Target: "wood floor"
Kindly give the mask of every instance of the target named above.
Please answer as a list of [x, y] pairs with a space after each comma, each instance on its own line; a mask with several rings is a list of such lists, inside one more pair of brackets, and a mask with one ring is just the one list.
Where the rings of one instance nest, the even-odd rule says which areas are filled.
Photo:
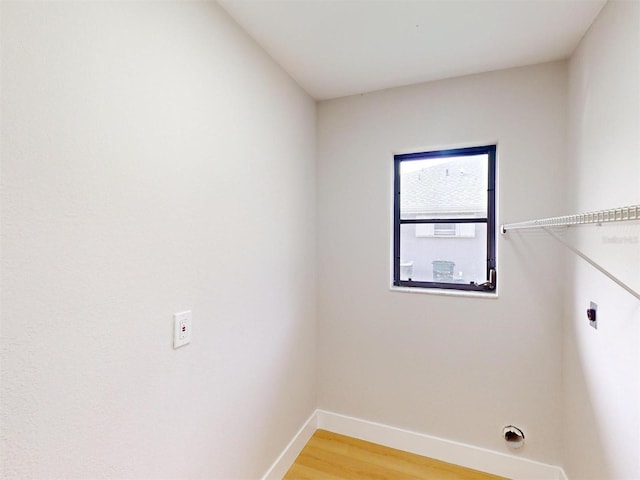
[[317, 430], [309, 441], [285, 476], [283, 480], [362, 480], [366, 479], [413, 480], [506, 480], [504, 478], [442, 462], [428, 458], [322, 430]]

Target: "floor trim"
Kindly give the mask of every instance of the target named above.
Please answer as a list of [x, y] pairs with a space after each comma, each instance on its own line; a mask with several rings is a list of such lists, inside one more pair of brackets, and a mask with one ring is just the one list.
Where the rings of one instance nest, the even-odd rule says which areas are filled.
[[523, 458], [415, 432], [348, 416], [318, 409], [309, 418], [263, 477], [262, 480], [281, 480], [307, 442], [318, 428], [364, 440], [466, 467], [517, 480], [569, 480], [562, 468]]
[[311, 415], [267, 471], [261, 480], [282, 480], [282, 479], [306, 444], [310, 440], [314, 433], [318, 428], [317, 415], [319, 410], [315, 410]]

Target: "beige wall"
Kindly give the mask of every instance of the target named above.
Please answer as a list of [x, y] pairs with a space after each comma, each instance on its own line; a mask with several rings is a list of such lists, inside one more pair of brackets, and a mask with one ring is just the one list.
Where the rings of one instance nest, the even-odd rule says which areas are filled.
[[[565, 300], [564, 363], [565, 468], [571, 479], [640, 479], [640, 322], [640, 302], [576, 256], [568, 255], [567, 295]], [[640, 204], [640, 3], [629, 1], [609, 1], [571, 59], [569, 73], [569, 152], [568, 201], [570, 210], [577, 212]], [[640, 291], [640, 222], [575, 228], [567, 238], [590, 257], [637, 291]], [[585, 312], [592, 300], [598, 305], [598, 330], [590, 329]]]
[[319, 404], [322, 408], [500, 451], [508, 452], [501, 435], [502, 427], [511, 423], [523, 427], [528, 442], [519, 455], [550, 463], [560, 463], [558, 426], [560, 422], [562, 274], [560, 248], [543, 233], [498, 238], [499, 299], [487, 299], [390, 292], [392, 154], [442, 147], [481, 145], [497, 141], [499, 221], [503, 223], [563, 213], [566, 128], [566, 63], [560, 62], [459, 78], [321, 102], [318, 107], [318, 272]]
[[[214, 2], [2, 2], [2, 434], [8, 441], [2, 448], [2, 478], [256, 478], [263, 474], [315, 407], [315, 238], [314, 199], [315, 104]], [[172, 349], [172, 313], [192, 309], [194, 340], [179, 350]]]

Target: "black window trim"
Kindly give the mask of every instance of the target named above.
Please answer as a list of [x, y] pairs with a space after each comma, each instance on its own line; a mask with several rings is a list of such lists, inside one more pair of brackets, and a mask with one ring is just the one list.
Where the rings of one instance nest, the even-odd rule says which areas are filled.
[[[394, 198], [393, 281], [393, 285], [397, 287], [416, 287], [426, 289], [438, 289], [487, 292], [496, 290], [496, 203], [495, 194], [496, 172], [496, 144], [480, 146], [394, 155]], [[487, 210], [487, 217], [475, 218], [450, 218], [402, 219], [400, 213], [400, 164], [404, 161], [479, 155], [488, 155]], [[400, 232], [402, 224], [425, 224], [429, 223], [487, 223], [486, 276], [486, 282], [481, 284], [472, 283], [468, 284], [461, 284], [441, 282], [429, 282], [400, 279]]]

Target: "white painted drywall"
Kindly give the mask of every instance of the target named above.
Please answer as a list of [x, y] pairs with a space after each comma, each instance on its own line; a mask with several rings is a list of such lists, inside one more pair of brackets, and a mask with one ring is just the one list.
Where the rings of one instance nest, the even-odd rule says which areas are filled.
[[[175, 2], [2, 2], [2, 466], [2, 479], [84, 478], [259, 478], [315, 408], [315, 103], [213, 2]], [[172, 349], [172, 313], [188, 309], [193, 311], [193, 343], [176, 350]]]
[[[566, 472], [571, 479], [640, 479], [640, 302], [573, 254], [568, 256], [568, 290], [565, 305], [564, 360], [564, 459]], [[569, 62], [569, 149], [568, 202], [571, 213], [640, 204], [640, 3], [609, 1]], [[640, 222], [576, 228], [567, 238], [585, 253], [634, 289], [640, 292]], [[598, 305], [598, 330], [590, 328], [585, 312], [592, 300]]]
[[392, 155], [429, 148], [464, 146], [498, 142], [499, 222], [511, 222], [563, 213], [566, 136], [566, 63], [560, 62], [453, 79], [321, 102], [318, 106], [318, 272], [319, 408], [507, 453], [501, 427], [512, 423], [524, 429], [528, 441], [517, 455], [553, 464], [560, 463], [562, 262], [561, 249], [545, 233], [499, 237], [498, 300], [390, 292]]

